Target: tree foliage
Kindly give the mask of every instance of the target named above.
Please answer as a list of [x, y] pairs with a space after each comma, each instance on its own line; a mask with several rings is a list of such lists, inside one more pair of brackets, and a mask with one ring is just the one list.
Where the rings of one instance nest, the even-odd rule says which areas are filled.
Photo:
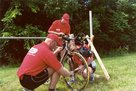
[[[13, 0], [11, 3], [11, 5], [5, 14], [2, 20], [1, 19], [2, 23], [3, 21], [4, 27], [0, 32], [0, 36], [3, 37], [40, 37], [45, 36], [45, 32], [41, 31], [38, 27], [38, 26], [30, 24], [26, 24], [22, 26], [17, 26], [19, 25], [15, 24], [16, 19], [20, 16], [22, 16], [22, 14], [23, 8], [21, 4], [23, 3], [19, 0], [18, 1], [16, 0], [15, 1]], [[38, 43], [42, 40], [4, 40], [0, 41], [0, 43], [1, 44], [0, 48], [2, 52], [0, 54], [0, 59], [3, 61], [0, 61], [1, 64], [13, 63], [17, 63], [17, 61], [16, 60], [14, 61], [14, 59], [18, 59], [19, 61], [19, 59], [23, 60], [22, 59], [25, 54], [26, 49], [28, 49], [33, 45]], [[32, 2], [31, 0], [26, 3], [25, 1], [23, 4], [23, 5], [25, 4], [30, 8], [32, 13], [37, 13], [39, 9], [37, 5], [36, 5], [38, 1], [36, 2]], [[19, 54], [21, 55], [18, 55]]]
[[[62, 15], [66, 12], [70, 14], [71, 33], [74, 33], [75, 35], [79, 32], [84, 32], [85, 34], [89, 34], [89, 10], [92, 10], [93, 14], [93, 32], [95, 36], [95, 40], [94, 43], [98, 50], [105, 50], [103, 51], [107, 53], [113, 50], [122, 49], [133, 51], [131, 50], [136, 50], [135, 45], [136, 47], [136, 4], [135, 0], [6, 0], [8, 1], [1, 0], [0, 5], [2, 5], [8, 2], [9, 4], [2, 7], [0, 7], [1, 9], [0, 13], [4, 14], [3, 15], [1, 19], [0, 17], [1, 21], [0, 26], [3, 26], [0, 31], [0, 35], [1, 37], [5, 37], [18, 36], [18, 37], [25, 36], [25, 37], [36, 36], [38, 37], [45, 36], [48, 29], [54, 20], [59, 19], [60, 19]], [[16, 59], [22, 59], [28, 49], [33, 45], [40, 42], [42, 40], [1, 40], [0, 43], [0, 59], [3, 60], [12, 60], [11, 58]], [[7, 61], [0, 61], [2, 63]], [[15, 55], [20, 54], [17, 56]], [[11, 62], [14, 63], [13, 61]]]

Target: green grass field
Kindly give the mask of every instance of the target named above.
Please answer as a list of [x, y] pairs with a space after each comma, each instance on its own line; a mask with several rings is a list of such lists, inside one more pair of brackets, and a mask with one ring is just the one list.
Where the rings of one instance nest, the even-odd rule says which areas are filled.
[[[90, 83], [84, 91], [136, 91], [136, 53], [133, 53], [129, 54], [125, 54], [121, 56], [114, 56], [106, 57], [102, 58], [104, 64], [110, 75], [111, 78], [108, 82], [105, 78], [103, 72], [100, 67], [98, 63], [97, 62], [97, 67], [96, 74], [100, 75], [100, 77], [95, 77], [95, 81], [92, 83]], [[19, 83], [18, 79], [16, 75], [16, 70], [17, 72], [18, 67], [15, 67], [8, 66], [4, 67], [0, 67], [0, 91], [21, 91], [22, 88]], [[57, 86], [58, 91], [70, 91], [66, 86], [63, 80], [64, 79], [60, 79], [60, 80]], [[48, 91], [48, 85], [43, 85], [36, 89], [36, 91]]]

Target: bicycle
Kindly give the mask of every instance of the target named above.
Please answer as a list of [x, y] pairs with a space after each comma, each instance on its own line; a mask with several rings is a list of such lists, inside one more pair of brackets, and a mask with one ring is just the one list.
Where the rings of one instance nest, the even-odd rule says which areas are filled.
[[[70, 77], [63, 77], [65, 82], [66, 82], [66, 84], [71, 90], [75, 90], [75, 89], [79, 91], [83, 90], [88, 84], [89, 80], [89, 76], [88, 65], [85, 59], [84, 58], [78, 51], [72, 49], [75, 49], [70, 47], [72, 46], [71, 43], [74, 39], [67, 36], [62, 36], [62, 37], [64, 41], [64, 46], [63, 50], [64, 50], [63, 54], [60, 60], [60, 61], [63, 65], [65, 67], [71, 71], [75, 72], [74, 73], [74, 75]], [[82, 64], [84, 70], [85, 68], [87, 75], [87, 76], [88, 77], [84, 78], [81, 73], [83, 71], [79, 72], [80, 68], [76, 62], [74, 58], [75, 57], [76, 57], [81, 60], [80, 61]]]

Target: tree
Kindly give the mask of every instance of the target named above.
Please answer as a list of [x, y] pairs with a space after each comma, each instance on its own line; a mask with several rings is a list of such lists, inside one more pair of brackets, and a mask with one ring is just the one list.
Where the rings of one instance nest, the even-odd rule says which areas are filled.
[[[94, 43], [98, 50], [102, 50], [106, 53], [107, 53], [113, 50], [124, 49], [124, 48], [131, 51], [136, 50], [135, 46], [136, 46], [136, 13], [136, 4], [135, 0], [39, 0], [1, 0], [0, 4], [0, 13], [2, 14], [0, 17], [1, 21], [0, 26], [2, 26], [0, 32], [0, 36], [33, 36], [39, 36], [37, 37], [45, 36], [48, 29], [54, 20], [59, 19], [60, 19], [62, 15], [66, 12], [70, 14], [71, 33], [74, 33], [75, 35], [80, 32], [84, 32], [85, 34], [89, 34], [89, 10], [92, 10], [93, 14], [93, 32], [94, 30], [95, 39]], [[21, 60], [23, 56], [18, 57], [17, 58], [15, 54], [19, 54], [20, 52], [19, 48], [23, 54], [25, 54], [27, 49], [29, 49], [32, 45], [40, 42], [40, 39], [39, 41], [35, 40], [2, 40], [0, 43], [1, 43], [0, 48], [2, 52], [0, 54], [0, 58], [3, 60], [9, 60], [8, 57], [16, 59]], [[16, 48], [13, 48], [14, 46], [10, 46], [13, 42], [15, 46], [16, 45]], [[25, 45], [23, 47], [21, 46], [17, 47], [19, 42], [21, 45]], [[7, 4], [5, 6], [5, 3], [9, 3]]]

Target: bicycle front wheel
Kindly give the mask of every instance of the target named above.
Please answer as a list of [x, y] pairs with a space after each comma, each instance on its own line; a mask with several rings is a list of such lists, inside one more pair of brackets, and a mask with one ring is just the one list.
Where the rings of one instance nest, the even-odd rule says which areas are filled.
[[[85, 88], [88, 84], [89, 80], [89, 74], [88, 65], [86, 61], [82, 55], [80, 53], [76, 52], [72, 52], [71, 54], [65, 56], [63, 61], [62, 62], [63, 66], [69, 70], [72, 71], [74, 71], [74, 75], [71, 77], [64, 77], [64, 79], [68, 87], [73, 90], [75, 89], [79, 91], [80, 91]], [[86, 77], [83, 76], [82, 72], [78, 72], [78, 71], [79, 70], [75, 71], [79, 66], [79, 63], [82, 63], [84, 70], [86, 74]], [[77, 61], [78, 58], [78, 63]]]

